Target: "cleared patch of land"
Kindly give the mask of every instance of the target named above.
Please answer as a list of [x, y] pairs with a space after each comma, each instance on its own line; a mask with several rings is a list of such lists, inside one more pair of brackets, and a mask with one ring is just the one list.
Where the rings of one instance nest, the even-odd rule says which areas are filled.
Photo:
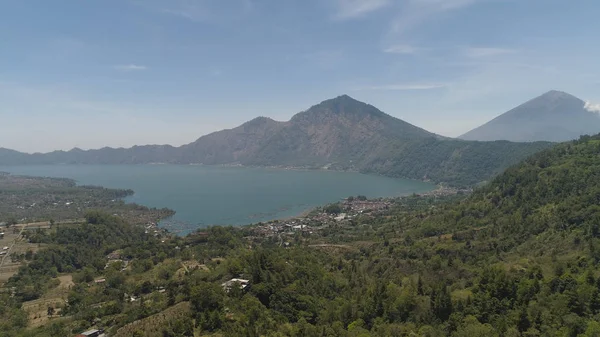
[[126, 337], [133, 336], [137, 333], [147, 337], [161, 337], [164, 335], [161, 331], [164, 326], [178, 319], [188, 317], [191, 313], [190, 302], [182, 302], [159, 313], [126, 325], [118, 330], [114, 335], [114, 337]]
[[326, 248], [338, 248], [350, 249], [355, 248], [349, 245], [335, 244], [316, 244], [312, 245], [309, 245], [309, 247]]
[[[19, 257], [25, 255], [29, 251], [33, 253], [40, 249], [42, 245], [29, 243], [23, 238], [22, 234], [23, 230], [27, 228], [27, 225], [17, 225], [9, 228], [3, 227], [0, 230], [5, 235], [0, 240], [0, 249], [3, 253], [0, 257], [0, 285], [6, 283], [10, 277], [16, 273], [23, 262]], [[2, 249], [7, 247], [9, 249]]]
[[[59, 282], [57, 286], [52, 289], [41, 298], [36, 300], [25, 302], [22, 305], [22, 309], [28, 313], [29, 322], [29, 326], [33, 328], [41, 326], [48, 322], [49, 320], [60, 316], [60, 310], [66, 303], [66, 302], [70, 288], [75, 285], [74, 284], [71, 274], [66, 275], [61, 275], [55, 280]], [[54, 312], [52, 316], [48, 316], [48, 307], [54, 308]]]

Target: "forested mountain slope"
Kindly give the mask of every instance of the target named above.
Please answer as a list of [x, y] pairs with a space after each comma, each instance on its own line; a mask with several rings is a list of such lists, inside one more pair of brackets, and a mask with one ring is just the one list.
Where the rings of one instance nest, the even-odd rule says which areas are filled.
[[[499, 230], [519, 230], [521, 234], [536, 234], [551, 230], [584, 229], [589, 233], [596, 226], [600, 225], [600, 136], [584, 136], [578, 140], [557, 145], [551, 149], [540, 152], [520, 164], [508, 169], [490, 184], [474, 193], [472, 197], [457, 209], [474, 217], [462, 216], [461, 220], [463, 224], [472, 219], [471, 225], [493, 225]], [[460, 223], [448, 225], [456, 228]]]
[[383, 174], [390, 176], [429, 180], [438, 183], [446, 183], [453, 186], [470, 186], [487, 181], [508, 167], [552, 145], [546, 142], [522, 143], [516, 143], [505, 141], [483, 142], [470, 142], [452, 139], [441, 140], [437, 139], [428, 139], [426, 140], [404, 143], [387, 143], [368, 154], [358, 168], [362, 172]]
[[[316, 240], [325, 244], [312, 250], [266, 250], [253, 252], [239, 260], [255, 285], [243, 299], [257, 298], [264, 313], [258, 316], [263, 333], [276, 328], [267, 323], [283, 314], [292, 325], [276, 329], [286, 335], [307, 336], [311, 335], [372, 336], [410, 335], [427, 336], [597, 336], [600, 331], [600, 268], [600, 205], [600, 135], [559, 145], [507, 170], [488, 185], [461, 201], [440, 204], [433, 199], [421, 198], [399, 202], [388, 216], [353, 220], [350, 227], [337, 226], [324, 237]], [[338, 244], [327, 248], [326, 241]], [[220, 329], [230, 330], [226, 323]]]

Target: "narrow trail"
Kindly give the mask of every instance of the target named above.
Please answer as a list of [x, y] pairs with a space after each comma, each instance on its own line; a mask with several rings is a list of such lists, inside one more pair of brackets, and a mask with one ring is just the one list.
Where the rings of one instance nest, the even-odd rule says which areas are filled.
[[307, 245], [310, 247], [322, 247], [339, 248], [351, 249], [355, 247], [353, 247], [349, 245], [337, 244], [314, 244], [312, 245]]

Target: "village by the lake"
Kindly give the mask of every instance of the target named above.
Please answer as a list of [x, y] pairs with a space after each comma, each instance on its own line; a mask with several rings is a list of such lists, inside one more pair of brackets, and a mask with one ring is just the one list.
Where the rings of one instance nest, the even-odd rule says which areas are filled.
[[[334, 225], [340, 226], [352, 224], [355, 219], [360, 216], [363, 219], [368, 219], [376, 217], [388, 210], [398, 200], [407, 197], [393, 198], [381, 198], [369, 199], [364, 196], [353, 196], [344, 199], [338, 203], [336, 203], [311, 210], [300, 216], [286, 219], [278, 219], [253, 225], [249, 225], [250, 231], [254, 236], [261, 237], [290, 237], [298, 233], [309, 235], [327, 228]], [[454, 195], [471, 193], [473, 189], [462, 189], [440, 186], [432, 191], [411, 195], [421, 197], [445, 197]], [[282, 245], [289, 246], [290, 242], [286, 241], [282, 241]]]

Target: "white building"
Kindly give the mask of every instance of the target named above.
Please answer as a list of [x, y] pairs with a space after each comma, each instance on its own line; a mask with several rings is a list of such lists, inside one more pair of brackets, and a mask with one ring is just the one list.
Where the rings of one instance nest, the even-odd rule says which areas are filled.
[[249, 286], [250, 282], [249, 280], [234, 278], [230, 280], [221, 284], [224, 289], [224, 290], [229, 291], [234, 284], [237, 283], [240, 285], [240, 289], [244, 290], [245, 289]]

